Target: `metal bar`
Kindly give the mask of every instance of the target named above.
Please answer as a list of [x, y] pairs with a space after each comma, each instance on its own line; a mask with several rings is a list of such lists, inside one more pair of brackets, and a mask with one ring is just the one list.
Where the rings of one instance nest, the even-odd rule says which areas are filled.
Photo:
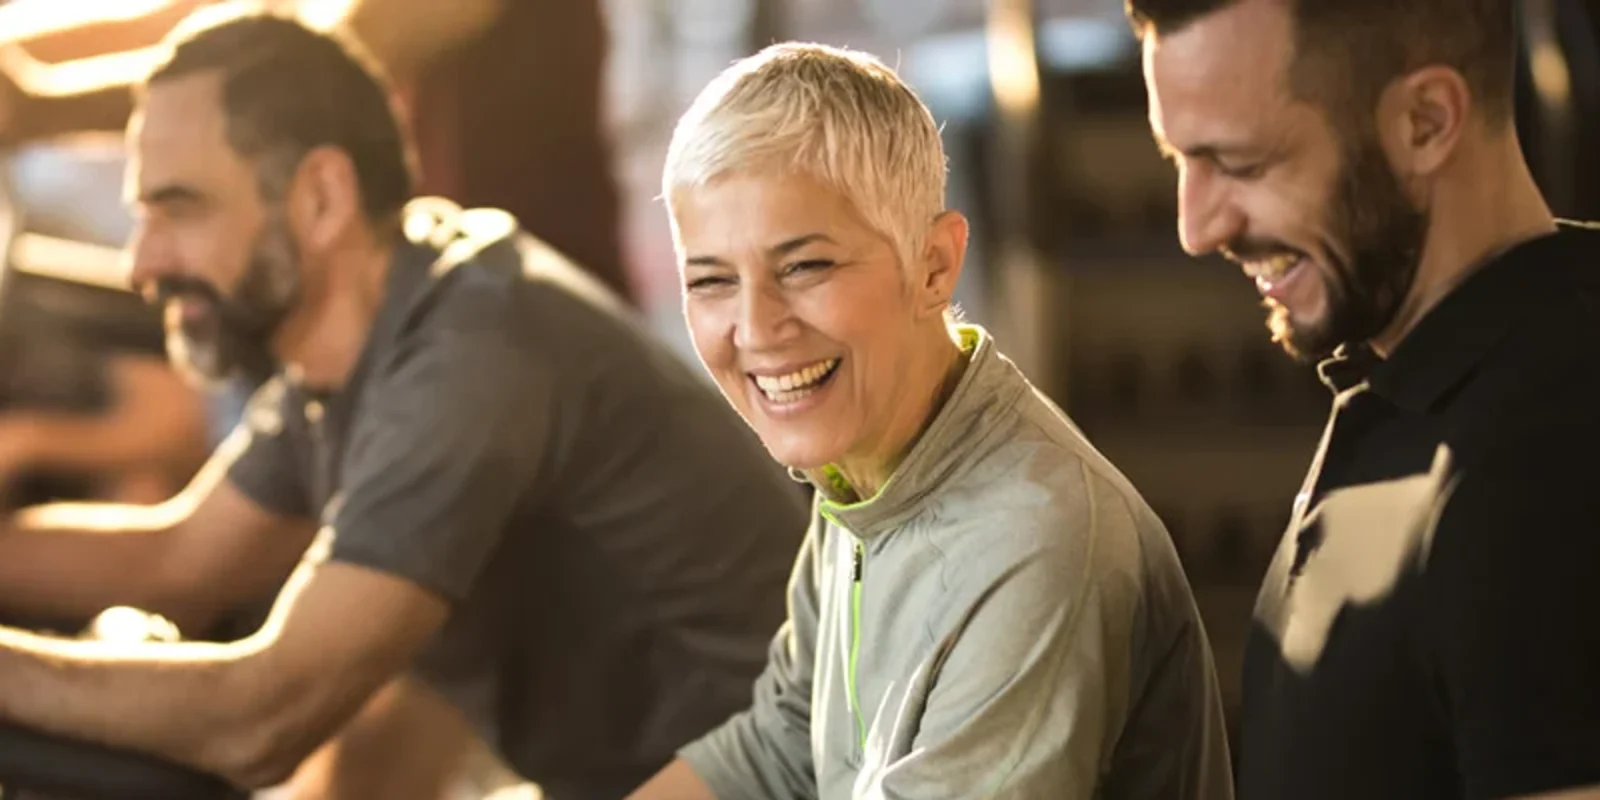
[[70, 240], [33, 233], [24, 233], [13, 239], [10, 255], [12, 268], [21, 273], [115, 290], [130, 291], [122, 249]]

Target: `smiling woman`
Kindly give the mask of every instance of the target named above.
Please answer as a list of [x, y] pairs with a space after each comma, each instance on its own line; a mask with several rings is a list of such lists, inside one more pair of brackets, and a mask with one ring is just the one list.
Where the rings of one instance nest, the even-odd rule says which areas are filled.
[[1020, 373], [981, 328], [956, 324], [948, 312], [966, 248], [967, 221], [944, 205], [945, 162], [937, 123], [896, 73], [868, 55], [816, 45], [784, 44], [737, 63], [708, 87], [681, 120], [669, 149], [663, 185], [683, 273], [685, 310], [695, 350], [721, 390], [778, 460], [817, 486], [812, 526], [791, 579], [788, 622], [774, 641], [751, 708], [689, 747], [634, 798], [785, 796], [1229, 798], [1232, 793], [1214, 668], [1193, 600], [1167, 534], [1136, 491]]
[[848, 198], [817, 179], [799, 174], [730, 175], [677, 195], [673, 207], [685, 260], [686, 311], [697, 352], [729, 400], [760, 435], [776, 459], [792, 467], [815, 471], [834, 464], [859, 499], [882, 486], [965, 362], [942, 318], [959, 270], [966, 223], [953, 211], [936, 219], [927, 237], [926, 256], [907, 266], [898, 256], [895, 239], [872, 228]]

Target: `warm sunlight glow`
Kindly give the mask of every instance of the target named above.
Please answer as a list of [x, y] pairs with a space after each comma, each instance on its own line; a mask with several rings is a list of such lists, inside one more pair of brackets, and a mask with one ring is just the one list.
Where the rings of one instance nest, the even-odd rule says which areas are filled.
[[[26, 91], [37, 96], [60, 97], [79, 95], [130, 84], [150, 72], [165, 54], [160, 45], [49, 64], [34, 58], [19, 47], [3, 44], [56, 33], [89, 24], [130, 20], [155, 13], [176, 4], [177, 0], [14, 0], [0, 6], [0, 68]], [[296, 15], [310, 27], [326, 31], [346, 22], [359, 0], [303, 0], [295, 4]], [[211, 6], [212, 13], [227, 14], [231, 9], [262, 4], [235, 0]]]
[[1532, 77], [1540, 97], [1553, 104], [1565, 105], [1569, 102], [1571, 91], [1571, 77], [1566, 58], [1554, 42], [1541, 41], [1532, 49], [1530, 64]]
[[995, 98], [1003, 113], [1010, 115], [1027, 114], [1038, 104], [1040, 88], [1034, 34], [1032, 3], [1027, 0], [995, 0], [990, 20], [987, 51], [990, 76]]
[[297, 6], [297, 17], [309, 27], [319, 30], [329, 30], [343, 23], [350, 16], [359, 0], [302, 0]]
[[148, 15], [174, 4], [175, 0], [12, 0], [0, 6], [0, 41], [16, 41], [68, 30], [85, 24], [131, 20]]
[[165, 618], [133, 608], [120, 606], [107, 609], [94, 619], [89, 634], [91, 639], [112, 644], [131, 645], [152, 641], [175, 642], [180, 638], [177, 628]]
[[3, 57], [5, 70], [19, 86], [31, 94], [46, 97], [60, 97], [77, 95], [129, 84], [141, 79], [154, 69], [164, 55], [164, 48], [156, 46], [47, 65], [31, 58], [14, 47], [6, 48]]

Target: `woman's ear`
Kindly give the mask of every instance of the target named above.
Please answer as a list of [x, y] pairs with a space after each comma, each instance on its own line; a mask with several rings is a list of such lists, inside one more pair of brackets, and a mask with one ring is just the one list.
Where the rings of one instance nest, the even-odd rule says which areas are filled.
[[918, 276], [920, 282], [917, 288], [919, 311], [942, 318], [945, 310], [950, 304], [962, 271], [969, 233], [969, 224], [965, 217], [957, 211], [947, 210], [935, 217], [926, 234], [922, 257], [925, 267], [924, 273]]

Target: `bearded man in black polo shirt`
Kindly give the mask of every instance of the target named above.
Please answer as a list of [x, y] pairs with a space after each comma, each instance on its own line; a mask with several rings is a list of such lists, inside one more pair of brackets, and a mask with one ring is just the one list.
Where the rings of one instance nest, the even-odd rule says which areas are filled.
[[1245, 665], [1240, 774], [1241, 798], [1406, 798], [1600, 797], [1600, 605], [1592, 591], [1600, 574], [1600, 494], [1591, 455], [1600, 449], [1600, 231], [1555, 220], [1523, 160], [1511, 114], [1515, 43], [1511, 0], [1128, 0], [1129, 15], [1142, 42], [1153, 133], [1179, 169], [1180, 236], [1190, 254], [1218, 252], [1239, 263], [1263, 294], [1273, 337], [1296, 357], [1322, 360], [1320, 372], [1336, 396], [1331, 419], [1260, 595]]

